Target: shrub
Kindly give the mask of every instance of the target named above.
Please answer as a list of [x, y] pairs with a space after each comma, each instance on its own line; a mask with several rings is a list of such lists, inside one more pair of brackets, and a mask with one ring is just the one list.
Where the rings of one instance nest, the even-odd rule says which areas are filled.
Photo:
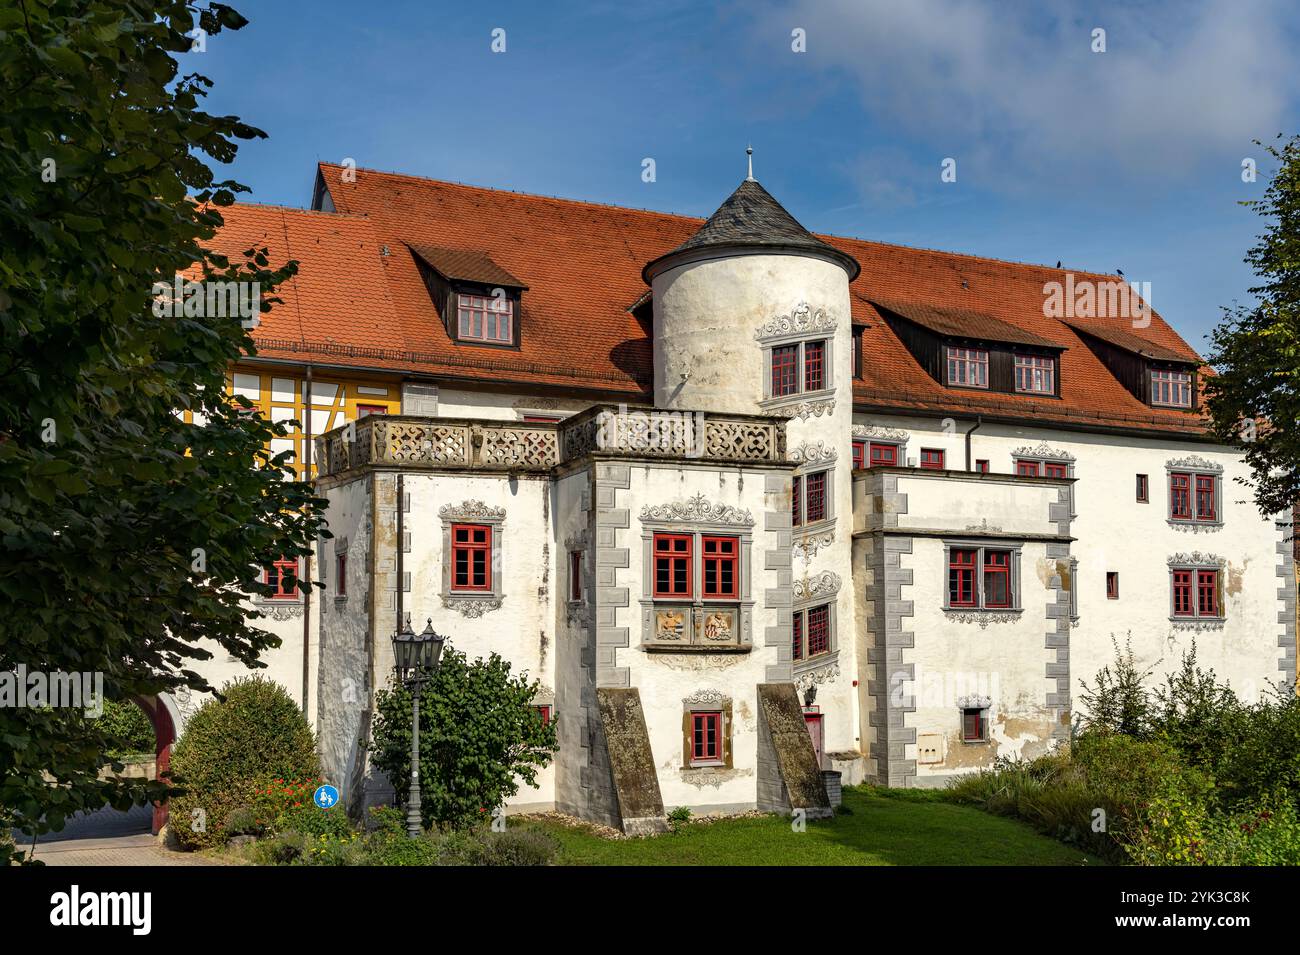
[[302, 856], [306, 843], [306, 837], [297, 832], [287, 831], [276, 835], [257, 844], [257, 854], [265, 863], [282, 865], [294, 863]]
[[361, 864], [391, 866], [428, 866], [437, 864], [439, 848], [437, 842], [426, 834], [413, 840], [406, 835], [404, 811], [389, 807], [371, 809], [370, 817], [373, 829], [365, 838]]
[[103, 702], [103, 712], [99, 719], [101, 728], [109, 739], [109, 745], [104, 754], [110, 758], [117, 758], [138, 754], [154, 754], [156, 747], [155, 733], [152, 724], [140, 707], [129, 701], [119, 701], [105, 698]]
[[224, 823], [225, 835], [230, 836], [260, 833], [264, 828], [258, 822], [252, 809], [245, 807], [241, 807], [233, 810], [227, 814]]
[[[440, 665], [422, 694], [420, 732], [421, 787], [424, 826], [444, 829], [474, 826], [518, 791], [520, 783], [535, 784], [537, 770], [548, 764], [557, 747], [554, 721], [544, 723], [533, 702], [538, 684], [522, 676], [511, 677], [510, 664], [494, 652], [488, 660], [468, 661], [465, 655], [450, 648], [444, 650]], [[371, 747], [373, 761], [402, 792], [409, 775], [412, 702], [410, 691], [398, 682], [379, 693]]]
[[1213, 865], [1300, 865], [1300, 821], [1293, 803], [1287, 798], [1269, 800], [1264, 807], [1237, 813], [1221, 813], [1211, 819], [1205, 828], [1204, 862]]
[[315, 804], [313, 796], [321, 781], [317, 778], [302, 780], [276, 779], [258, 781], [253, 798], [253, 806], [256, 818], [261, 825], [274, 832], [296, 831], [310, 837], [331, 836], [342, 838], [355, 833], [355, 828], [341, 807], [320, 808]]
[[276, 683], [258, 677], [232, 681], [223, 688], [222, 699], [206, 701], [190, 719], [174, 750], [171, 764], [173, 777], [184, 789], [171, 803], [172, 828], [180, 845], [190, 850], [221, 844], [226, 839], [225, 820], [231, 810], [254, 806], [258, 783], [269, 778], [305, 779], [317, 776], [319, 769], [313, 734], [299, 708], [286, 691]]
[[1132, 652], [1130, 635], [1126, 640], [1124, 651], [1120, 650], [1116, 639], [1112, 637], [1116, 658], [1113, 664], [1105, 666], [1097, 675], [1092, 686], [1081, 681], [1080, 700], [1088, 714], [1084, 724], [1091, 729], [1126, 735], [1141, 739], [1149, 733], [1152, 714], [1152, 705], [1144, 682], [1154, 669], [1139, 670]]
[[542, 866], [551, 864], [559, 854], [560, 846], [553, 837], [541, 830], [530, 828], [521, 828], [495, 832], [483, 829], [454, 831], [444, 836], [438, 846], [438, 864], [452, 866]]
[[670, 827], [675, 830], [687, 824], [691, 821], [692, 813], [691, 808], [684, 806], [679, 806], [670, 811], [667, 815], [667, 821]]

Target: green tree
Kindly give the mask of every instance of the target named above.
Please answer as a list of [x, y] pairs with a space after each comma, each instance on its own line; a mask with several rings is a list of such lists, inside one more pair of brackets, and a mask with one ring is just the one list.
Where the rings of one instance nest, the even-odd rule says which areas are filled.
[[[439, 668], [422, 692], [420, 728], [421, 791], [424, 825], [460, 829], [482, 821], [518, 791], [520, 780], [533, 785], [538, 770], [548, 764], [557, 748], [555, 721], [545, 722], [533, 704], [538, 685], [523, 675], [511, 676], [509, 663], [494, 652], [488, 659], [469, 662], [464, 654], [446, 647]], [[399, 683], [379, 692], [371, 746], [373, 763], [387, 775], [404, 804], [409, 779], [412, 711], [411, 691]]]
[[1218, 373], [1206, 378], [1206, 397], [1213, 430], [1222, 442], [1242, 445], [1251, 472], [1256, 504], [1264, 514], [1287, 513], [1300, 497], [1300, 236], [1300, 137], [1293, 137], [1280, 145], [1260, 145], [1280, 164], [1260, 199], [1243, 202], [1267, 221], [1263, 232], [1245, 257], [1260, 283], [1249, 290], [1257, 302], [1224, 308], [1224, 321], [1213, 331], [1210, 361]]
[[[251, 666], [278, 640], [247, 617], [242, 600], [266, 589], [257, 570], [282, 555], [303, 555], [320, 527], [319, 500], [262, 449], [283, 427], [240, 412], [224, 391], [227, 365], [254, 346], [239, 314], [224, 318], [156, 315], [154, 284], [194, 266], [206, 277], [260, 283], [263, 311], [277, 299], [266, 297], [296, 266], [272, 267], [264, 248], [230, 259], [204, 250], [242, 185], [216, 179], [207, 161], [231, 162], [237, 142], [266, 135], [235, 117], [208, 115], [199, 106], [212, 82], [198, 73], [181, 74], [179, 62], [202, 63], [195, 47], [247, 22], [227, 5], [135, 0], [21, 0], [0, 5], [0, 329], [0, 603], [0, 671], [25, 663], [29, 670], [100, 672], [119, 698], [178, 688], [211, 689], [191, 667], [217, 650]], [[162, 793], [161, 787], [98, 780], [106, 734], [76, 708], [0, 708], [0, 813], [12, 809], [26, 832], [60, 828], [65, 815], [109, 803], [122, 807]], [[174, 411], [201, 412], [207, 426], [186, 425]]]

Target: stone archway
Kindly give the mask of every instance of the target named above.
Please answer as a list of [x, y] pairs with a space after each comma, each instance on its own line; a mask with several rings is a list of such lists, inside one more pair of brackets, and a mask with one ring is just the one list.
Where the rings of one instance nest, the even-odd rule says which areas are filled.
[[[155, 776], [161, 780], [170, 772], [170, 759], [178, 728], [182, 724], [181, 715], [174, 701], [166, 693], [150, 696], [131, 696], [131, 701], [142, 709], [150, 720], [155, 736]], [[167, 822], [169, 817], [169, 805], [165, 800], [154, 803], [151, 828], [155, 836]]]

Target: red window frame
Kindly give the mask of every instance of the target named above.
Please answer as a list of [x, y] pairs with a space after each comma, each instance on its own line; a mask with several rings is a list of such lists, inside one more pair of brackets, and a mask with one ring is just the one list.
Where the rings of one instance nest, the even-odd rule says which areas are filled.
[[773, 347], [771, 354], [771, 397], [782, 397], [798, 393], [798, 345]]
[[1016, 474], [1022, 476], [1040, 476], [1041, 473], [1040, 462], [1036, 460], [1017, 459], [1016, 464]]
[[984, 729], [984, 710], [977, 708], [965, 708], [962, 712], [962, 738], [964, 742], [985, 742]]
[[1192, 600], [1192, 582], [1193, 574], [1191, 570], [1183, 570], [1175, 569], [1172, 573], [1173, 603], [1173, 616], [1195, 616]]
[[945, 451], [942, 449], [932, 449], [922, 448], [920, 452], [920, 467], [928, 469], [945, 469]]
[[702, 555], [702, 582], [703, 598], [738, 598], [739, 570], [739, 538], [730, 536], [703, 536], [701, 541]]
[[482, 592], [492, 590], [492, 569], [493, 529], [491, 525], [466, 524], [454, 524], [451, 528], [451, 576], [450, 589], [454, 592]]
[[582, 592], [581, 572], [582, 568], [582, 552], [578, 550], [569, 551], [569, 598], [572, 602], [581, 600]]
[[977, 607], [978, 597], [975, 584], [975, 576], [978, 550], [963, 548], [953, 548], [949, 555], [949, 579], [948, 583], [949, 607]]
[[654, 597], [689, 598], [692, 594], [692, 562], [693, 536], [688, 534], [655, 533], [653, 537], [654, 567], [653, 593]]
[[860, 469], [866, 467], [867, 442], [855, 439], [852, 443], [852, 469]]
[[1068, 478], [1068, 465], [1050, 462], [1044, 462], [1044, 476], [1051, 478]]
[[541, 717], [543, 726], [549, 725], [552, 717], [552, 706], [544, 704], [534, 705], [534, 709], [538, 712]]
[[792, 478], [792, 526], [800, 526], [802, 523], [802, 509], [801, 505], [803, 489], [801, 476], [796, 476]]
[[462, 292], [457, 294], [457, 319], [458, 339], [496, 344], [513, 344], [514, 316], [514, 300], [507, 295], [503, 300], [492, 295], [480, 295]]
[[1191, 475], [1184, 473], [1171, 473], [1169, 478], [1170, 510], [1171, 518], [1192, 520]]
[[1192, 404], [1192, 376], [1190, 372], [1181, 372], [1170, 370], [1153, 369], [1150, 373], [1151, 379], [1151, 404], [1169, 407], [1189, 408]]
[[1055, 360], [1049, 357], [1021, 355], [1016, 355], [1014, 359], [1014, 388], [1017, 393], [1046, 394], [1050, 395], [1055, 393]]
[[1216, 519], [1216, 492], [1217, 478], [1212, 475], [1195, 475], [1195, 495], [1196, 519], [1206, 521], [1212, 521]]
[[814, 523], [826, 519], [827, 507], [826, 493], [827, 485], [827, 472], [823, 471], [805, 475], [805, 501], [804, 508], [806, 523]]
[[803, 658], [803, 625], [804, 615], [801, 610], [800, 612], [795, 612], [792, 616], [792, 659], [799, 660]]
[[987, 389], [989, 385], [989, 355], [988, 350], [947, 346], [948, 385], [953, 386]]
[[976, 459], [975, 464], [975, 471], [979, 473], [990, 473], [990, 462], [986, 459]]
[[374, 415], [387, 415], [389, 412], [387, 405], [358, 403], [356, 406], [356, 416], [358, 420], [367, 416]]
[[825, 364], [826, 344], [825, 340], [808, 341], [804, 345], [804, 390], [809, 392], [822, 390], [825, 386]]
[[[987, 550], [984, 553], [983, 567], [984, 579], [984, 606], [991, 608], [1008, 608], [1014, 605], [1010, 570], [1011, 551]], [[1001, 579], [1004, 598], [996, 600], [990, 596], [996, 590], [992, 583]]]
[[1217, 570], [1199, 569], [1196, 574], [1197, 580], [1197, 600], [1196, 615], [1202, 617], [1220, 617], [1218, 591], [1218, 583], [1219, 575]]
[[869, 447], [869, 458], [870, 466], [896, 466], [898, 459], [898, 445], [872, 442]]
[[692, 745], [691, 765], [723, 762], [722, 713], [718, 711], [692, 712]]
[[336, 582], [335, 590], [337, 596], [347, 596], [347, 556], [344, 552], [336, 555], [336, 564], [335, 568]]
[[1106, 572], [1106, 595], [1107, 599], [1116, 600], [1119, 598], [1119, 577], [1118, 572]]
[[296, 600], [298, 596], [298, 588], [296, 584], [291, 589], [286, 586], [286, 573], [296, 580], [299, 566], [297, 558], [281, 558], [264, 570], [264, 582], [273, 588], [270, 599], [281, 600]]
[[1143, 503], [1149, 502], [1149, 486], [1148, 475], [1144, 474], [1136, 474], [1136, 501]]
[[828, 652], [830, 648], [829, 629], [829, 605], [821, 605], [807, 609], [807, 657], [810, 658]]

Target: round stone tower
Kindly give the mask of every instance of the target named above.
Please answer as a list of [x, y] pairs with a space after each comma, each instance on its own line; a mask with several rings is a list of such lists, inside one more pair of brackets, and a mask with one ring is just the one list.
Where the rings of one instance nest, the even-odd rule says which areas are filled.
[[740, 413], [786, 419], [787, 457], [797, 464], [783, 501], [791, 510], [790, 588], [792, 605], [773, 614], [773, 624], [794, 638], [779, 650], [768, 680], [792, 679], [806, 704], [815, 686], [817, 714], [826, 752], [859, 749], [857, 692], [851, 689], [855, 666], [852, 560], [852, 336], [849, 285], [861, 271], [855, 258], [807, 232], [754, 178], [751, 174], [688, 241], [644, 266], [643, 275], [653, 294], [654, 394], [656, 408], [683, 412]]

